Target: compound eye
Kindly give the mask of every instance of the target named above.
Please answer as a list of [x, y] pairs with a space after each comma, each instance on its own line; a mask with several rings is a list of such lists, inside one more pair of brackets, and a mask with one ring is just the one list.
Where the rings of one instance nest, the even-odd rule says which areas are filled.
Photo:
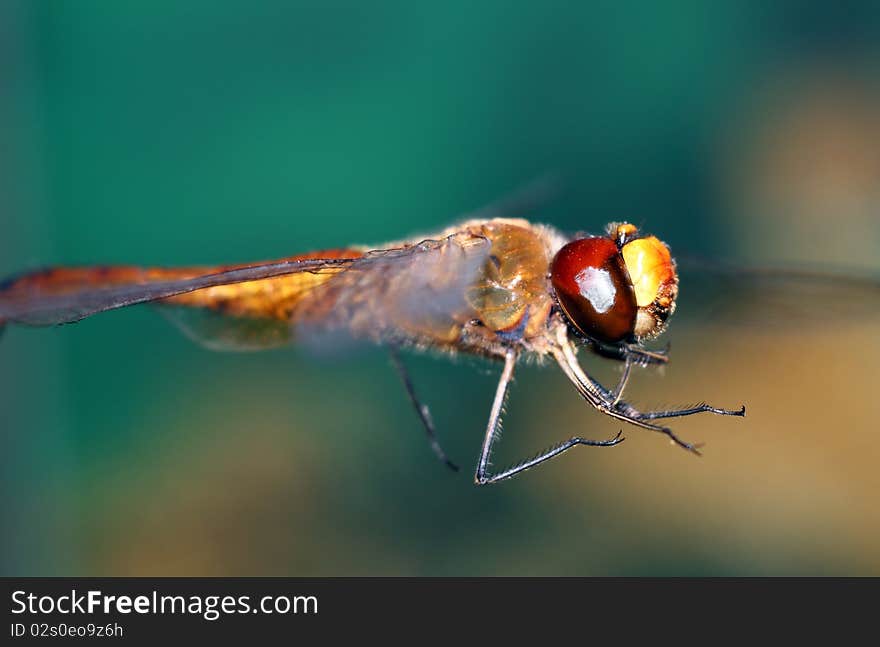
[[555, 290], [559, 304], [571, 324], [586, 336], [607, 343], [616, 343], [633, 338], [638, 310], [635, 294], [622, 258], [615, 243], [608, 238], [594, 237], [576, 240], [562, 247], [553, 259], [550, 270], [552, 284]]

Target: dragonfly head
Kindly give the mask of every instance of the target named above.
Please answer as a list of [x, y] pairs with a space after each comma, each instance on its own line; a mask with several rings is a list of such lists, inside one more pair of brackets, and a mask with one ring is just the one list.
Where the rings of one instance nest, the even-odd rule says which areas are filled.
[[630, 223], [613, 223], [608, 226], [606, 235], [577, 239], [563, 246], [551, 262], [550, 277], [560, 308], [571, 325], [589, 338], [612, 344], [649, 339], [660, 334], [673, 311], [678, 290], [678, 280], [673, 259], [667, 246], [655, 236], [644, 236]]

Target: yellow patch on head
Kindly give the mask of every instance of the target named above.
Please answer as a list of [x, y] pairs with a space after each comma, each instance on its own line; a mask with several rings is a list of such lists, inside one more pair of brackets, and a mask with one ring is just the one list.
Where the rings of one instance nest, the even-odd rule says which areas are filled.
[[676, 277], [675, 268], [669, 250], [664, 243], [654, 236], [649, 236], [631, 241], [624, 246], [621, 251], [634, 288], [637, 304], [640, 308], [648, 306], [656, 301], [659, 297], [662, 302], [657, 304], [667, 308], [671, 303], [662, 303], [663, 300], [670, 301], [668, 286], [675, 283]]

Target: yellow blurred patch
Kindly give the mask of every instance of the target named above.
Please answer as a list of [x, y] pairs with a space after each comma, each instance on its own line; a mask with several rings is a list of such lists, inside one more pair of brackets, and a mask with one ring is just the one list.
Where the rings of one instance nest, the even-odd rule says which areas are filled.
[[661, 286], [675, 279], [675, 272], [670, 253], [666, 245], [653, 236], [632, 240], [623, 247], [622, 252], [635, 292], [638, 307], [645, 307], [653, 303], [658, 296]]

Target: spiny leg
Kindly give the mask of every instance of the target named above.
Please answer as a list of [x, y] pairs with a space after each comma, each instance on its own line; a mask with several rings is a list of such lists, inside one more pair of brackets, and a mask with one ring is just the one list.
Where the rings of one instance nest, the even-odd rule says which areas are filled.
[[433, 421], [428, 406], [420, 402], [415, 392], [413, 384], [396, 347], [390, 347], [390, 354], [392, 362], [402, 381], [408, 396], [418, 415], [427, 435], [431, 447], [438, 459], [454, 471], [459, 471], [458, 466], [449, 459], [439, 443]]
[[613, 396], [611, 406], [616, 406], [621, 399], [624, 389], [625, 389], [629, 379], [633, 362], [631, 358], [628, 355], [624, 360], [625, 363], [621, 377], [617, 385], [611, 394]]
[[[652, 420], [656, 419], [682, 417], [702, 413], [712, 413], [717, 415], [738, 416], [745, 416], [745, 406], [735, 410], [719, 408], [703, 403], [690, 407], [675, 409], [646, 412], [641, 412], [625, 402], [621, 402], [623, 390], [628, 382], [628, 366], [625, 366], [624, 373], [617, 387], [611, 393], [612, 406], [619, 411], [626, 413], [631, 417], [640, 420]], [[668, 362], [668, 357], [669, 345], [663, 351], [651, 351], [631, 346], [624, 347], [624, 360], [627, 365], [637, 363], [644, 366], [653, 363], [663, 363]]]
[[642, 413], [627, 403], [614, 401], [619, 397], [588, 376], [579, 365], [564, 328], [560, 327], [557, 332], [557, 343], [552, 352], [558, 364], [582, 397], [594, 407], [607, 415], [640, 427], [662, 433], [670, 438], [674, 443], [691, 452], [700, 455], [699, 446], [685, 441], [678, 437], [670, 428], [645, 422], [657, 418], [672, 417], [707, 412], [722, 415], [744, 415], [745, 409], [731, 411], [702, 405], [678, 411], [665, 411]]
[[679, 409], [642, 412], [635, 409], [629, 404], [623, 402], [616, 404], [616, 408], [630, 416], [639, 420], [654, 420], [658, 419], [682, 417], [702, 413], [711, 413], [716, 415], [745, 417], [745, 408], [744, 404], [740, 409], [732, 410], [717, 408], [704, 403], [699, 404], [692, 407]]
[[[607, 399], [615, 410], [625, 414], [629, 418], [640, 420], [650, 420], [681, 417], [702, 413], [712, 413], [717, 415], [738, 416], [745, 416], [745, 405], [737, 410], [730, 410], [711, 406], [706, 403], [701, 403], [695, 406], [675, 409], [646, 412], [641, 412], [625, 402], [621, 402], [623, 391], [628, 381], [631, 366], [634, 362], [644, 364], [646, 353], [652, 357], [655, 352], [626, 346], [623, 352], [625, 365], [623, 374], [616, 388], [608, 394]], [[665, 350], [658, 355], [664, 362], [669, 360]], [[600, 392], [606, 390], [598, 384]]]
[[669, 362], [669, 356], [670, 344], [668, 344], [661, 350], [651, 350], [635, 347], [628, 347], [628, 354], [638, 359], [639, 363], [645, 366], [652, 364], [665, 364]]
[[652, 350], [646, 349], [637, 344], [630, 344], [608, 345], [593, 343], [591, 347], [598, 355], [605, 357], [622, 361], [629, 358], [636, 364], [643, 367], [655, 364], [665, 364], [669, 362], [669, 343], [664, 349], [656, 350]]
[[486, 433], [479, 461], [475, 474], [475, 484], [482, 485], [499, 482], [555, 457], [577, 445], [596, 446], [613, 446], [623, 441], [620, 431], [613, 439], [603, 441], [597, 441], [574, 437], [539, 454], [532, 458], [516, 464], [496, 474], [489, 473], [489, 463], [494, 443], [498, 440], [502, 411], [513, 372], [517, 357], [516, 352], [510, 351], [505, 355], [505, 364], [498, 385], [487, 425]]
[[[641, 412], [625, 402], [619, 402], [615, 408], [615, 412], [605, 411], [610, 415], [617, 417], [614, 413], [621, 413], [620, 418], [634, 424], [641, 426], [647, 425], [644, 421], [665, 418], [682, 417], [702, 413], [710, 413], [718, 415], [739, 416], [745, 416], [745, 405], [738, 410], [729, 410], [712, 407], [704, 403], [693, 407], [676, 410]], [[648, 425], [647, 428], [655, 430], [668, 436], [674, 443], [691, 452], [701, 456], [699, 449], [703, 445], [689, 443], [679, 438], [670, 428], [659, 425]]]
[[669, 361], [668, 352], [669, 346], [662, 350], [652, 351], [633, 345], [622, 345], [615, 348], [613, 354], [609, 351], [604, 351], [607, 355], [624, 362], [623, 372], [617, 386], [611, 393], [611, 406], [616, 406], [621, 400], [631, 374], [632, 365], [644, 367], [654, 364], [664, 364]]
[[639, 411], [627, 403], [621, 402], [616, 406], [612, 405], [612, 395], [603, 387], [584, 374], [578, 366], [569, 376], [579, 393], [592, 405], [603, 413], [611, 417], [645, 429], [651, 430], [665, 435], [673, 442], [684, 449], [695, 454], [700, 455], [699, 449], [701, 445], [687, 442], [677, 436], [671, 428], [646, 422]]

